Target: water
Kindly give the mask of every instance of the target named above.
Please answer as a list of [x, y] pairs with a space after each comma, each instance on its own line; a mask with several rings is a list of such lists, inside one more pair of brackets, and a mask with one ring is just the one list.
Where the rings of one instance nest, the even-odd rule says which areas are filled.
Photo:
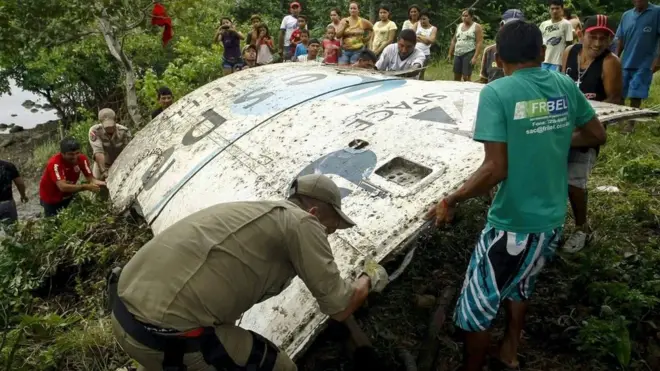
[[[0, 96], [0, 123], [10, 124], [14, 123], [26, 129], [33, 128], [37, 125], [48, 121], [58, 119], [55, 109], [48, 111], [41, 109], [38, 112], [34, 113], [22, 106], [23, 102], [27, 100], [31, 100], [40, 105], [47, 104], [47, 101], [43, 98], [30, 92], [25, 91], [16, 86], [14, 81], [10, 79], [11, 95], [7, 94]], [[12, 118], [12, 114], [18, 115]]]

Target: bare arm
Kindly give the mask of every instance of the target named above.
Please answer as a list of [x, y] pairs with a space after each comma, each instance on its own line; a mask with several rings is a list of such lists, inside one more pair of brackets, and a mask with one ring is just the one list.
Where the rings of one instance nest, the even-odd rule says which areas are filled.
[[106, 162], [105, 161], [105, 156], [103, 152], [98, 152], [94, 154], [94, 160], [97, 164], [98, 165], [101, 172], [104, 172], [106, 170], [105, 167]]
[[456, 192], [449, 195], [445, 200], [450, 206], [454, 206], [459, 203], [472, 198], [487, 194], [491, 189], [505, 179], [508, 174], [508, 164], [507, 143], [501, 142], [484, 142], [485, 154], [485, 159], [481, 165]]
[[606, 132], [602, 124], [595, 115], [589, 122], [582, 127], [578, 128], [573, 132], [571, 144], [572, 147], [593, 147], [605, 144], [607, 136]]
[[370, 280], [368, 276], [363, 275], [354, 282], [353, 287], [353, 293], [350, 299], [348, 306], [342, 311], [338, 313], [331, 315], [331, 318], [335, 320], [340, 322], [345, 320], [353, 314], [364, 302], [368, 296], [370, 284]]
[[452, 58], [454, 54], [456, 40], [456, 36], [454, 35], [451, 40], [448, 56], [450, 57], [448, 58]]
[[478, 59], [479, 53], [481, 52], [483, 44], [483, 30], [481, 26], [482, 25], [477, 24], [475, 28], [476, 42], [476, 46], [475, 53], [472, 60], [473, 62], [471, 63], [475, 64]]
[[571, 46], [568, 46], [564, 51], [562, 55], [562, 72], [565, 73], [566, 73], [566, 69], [568, 56], [572, 48], [572, 44]]
[[617, 42], [617, 46], [616, 55], [620, 58], [624, 48], [624, 43], [622, 39], [618, 39]]
[[[66, 193], [75, 193], [86, 190], [91, 190], [92, 185], [91, 183], [79, 184], [69, 184], [64, 180], [60, 180], [55, 183], [60, 191]], [[98, 186], [94, 186], [97, 190], [98, 190]]]
[[602, 74], [603, 83], [606, 96], [605, 102], [617, 104], [623, 104], [623, 91], [622, 93], [623, 85], [622, 69], [620, 60], [615, 55], [610, 55], [604, 60]]
[[484, 84], [488, 83], [488, 77], [487, 70], [488, 72], [487, 59], [487, 54], [486, 50], [485, 50], [482, 56], [481, 66], [480, 71], [480, 77], [479, 82]]
[[219, 27], [214, 36], [213, 43], [219, 43], [220, 41], [221, 30]]
[[19, 192], [21, 197], [21, 200], [25, 202], [28, 199], [26, 193], [26, 187], [24, 182], [22, 178], [18, 177], [13, 180], [15, 185]]
[[345, 18], [340, 21], [339, 25], [336, 29], [336, 37], [337, 39], [341, 39], [345, 36], [344, 33], [345, 29], [348, 25], [348, 21], [349, 22], [347, 18]]

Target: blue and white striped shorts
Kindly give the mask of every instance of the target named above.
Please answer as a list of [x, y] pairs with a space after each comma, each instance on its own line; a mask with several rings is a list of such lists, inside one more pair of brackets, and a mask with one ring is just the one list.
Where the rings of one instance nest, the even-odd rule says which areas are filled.
[[509, 232], [495, 228], [488, 223], [481, 233], [479, 240], [470, 260], [462, 290], [454, 314], [454, 320], [458, 327], [466, 331], [475, 332], [487, 330], [496, 316], [501, 302], [504, 298], [519, 301], [527, 300], [533, 291], [537, 276], [547, 261], [553, 258], [563, 231], [563, 227], [540, 233], [533, 233], [529, 234]]

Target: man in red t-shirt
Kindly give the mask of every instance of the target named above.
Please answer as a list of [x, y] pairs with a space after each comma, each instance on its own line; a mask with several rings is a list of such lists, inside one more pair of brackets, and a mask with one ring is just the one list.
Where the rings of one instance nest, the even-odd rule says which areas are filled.
[[[65, 138], [60, 143], [60, 152], [49, 159], [41, 179], [39, 189], [41, 205], [44, 207], [44, 215], [47, 217], [56, 215], [62, 209], [68, 206], [72, 199], [74, 194], [81, 191], [87, 191], [98, 192], [105, 182], [98, 180], [93, 177], [89, 161], [85, 155], [80, 153], [80, 145], [74, 138]], [[81, 171], [89, 183], [81, 184], [77, 184]]]

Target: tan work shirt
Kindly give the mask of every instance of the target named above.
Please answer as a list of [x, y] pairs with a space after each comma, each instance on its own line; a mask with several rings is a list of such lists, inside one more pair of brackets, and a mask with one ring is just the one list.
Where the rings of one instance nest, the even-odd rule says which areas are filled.
[[316, 298], [323, 314], [333, 315], [346, 309], [353, 292], [351, 285], [341, 278], [323, 227], [316, 218], [289, 201], [258, 201], [219, 204], [190, 215], [171, 226], [142, 247], [123, 269], [118, 286], [119, 296], [137, 319], [157, 326], [182, 330], [198, 327], [233, 323], [255, 304], [280, 293], [297, 274]]
[[106, 168], [108, 168], [112, 165], [121, 152], [130, 141], [132, 137], [129, 129], [122, 125], [116, 123], [115, 131], [111, 137], [104, 129], [101, 123], [91, 126], [89, 133], [89, 142], [92, 148], [93, 156], [99, 153], [104, 153], [106, 165], [105, 163]]

